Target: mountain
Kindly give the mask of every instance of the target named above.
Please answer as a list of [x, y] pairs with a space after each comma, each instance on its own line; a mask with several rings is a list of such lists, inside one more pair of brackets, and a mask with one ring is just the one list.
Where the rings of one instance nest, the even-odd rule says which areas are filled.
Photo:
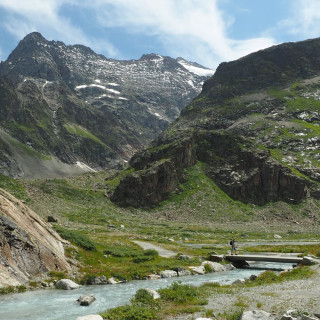
[[0, 188], [0, 272], [0, 287], [13, 286], [17, 286], [25, 283], [29, 280], [43, 273], [50, 271], [61, 271], [72, 270], [64, 255], [63, 241], [58, 234], [35, 213], [13, 196]]
[[203, 162], [206, 173], [222, 190], [234, 199], [247, 203], [262, 205], [272, 201], [283, 201], [296, 204], [308, 197], [320, 198], [320, 50], [320, 38], [301, 42], [281, 44], [249, 55], [235, 61], [220, 64], [213, 77], [204, 83], [202, 92], [181, 113], [180, 117], [173, 123], [147, 148], [135, 154], [130, 161], [131, 166], [113, 192], [110, 199], [123, 206], [150, 207], [167, 198], [170, 193], [181, 191], [181, 183], [189, 179], [185, 169], [194, 165], [198, 162]]
[[143, 55], [139, 60], [121, 61], [107, 58], [93, 52], [90, 48], [80, 45], [68, 46], [58, 41], [48, 41], [40, 33], [31, 33], [21, 41], [5, 62], [0, 63], [0, 149], [2, 150], [0, 158], [0, 172], [15, 177], [33, 178], [47, 176], [61, 176], [86, 171], [114, 167], [128, 160], [134, 153], [152, 140], [178, 116], [181, 109], [185, 106], [200, 92], [204, 80], [214, 73], [213, 71], [180, 58], [174, 59], [154, 54]]

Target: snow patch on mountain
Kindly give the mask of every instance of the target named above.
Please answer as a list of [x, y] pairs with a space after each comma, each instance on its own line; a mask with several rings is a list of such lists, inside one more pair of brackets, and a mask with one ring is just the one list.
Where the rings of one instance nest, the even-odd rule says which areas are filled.
[[187, 62], [187, 61], [180, 59], [178, 59], [177, 62], [190, 72], [191, 72], [199, 76], [208, 77], [206, 76], [211, 76], [216, 72], [213, 70], [202, 67], [193, 65], [193, 64]]

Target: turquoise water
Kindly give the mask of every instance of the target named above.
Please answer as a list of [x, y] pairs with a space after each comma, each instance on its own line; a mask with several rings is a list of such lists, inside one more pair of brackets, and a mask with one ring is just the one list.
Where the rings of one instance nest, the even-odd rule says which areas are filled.
[[[59, 290], [39, 290], [22, 293], [0, 296], [0, 320], [74, 320], [79, 316], [91, 314], [96, 314], [110, 308], [128, 303], [138, 289], [143, 288], [157, 289], [169, 286], [173, 281], [180, 281], [185, 284], [195, 285], [197, 286], [207, 282], [218, 282], [221, 284], [229, 284], [238, 279], [247, 278], [251, 275], [263, 272], [263, 270], [236, 269], [231, 271], [220, 272], [201, 275], [155, 280], [143, 280], [114, 285], [90, 286], [84, 286], [78, 289], [69, 291]], [[79, 306], [77, 300], [80, 295], [87, 295], [93, 294], [97, 300], [87, 307]], [[287, 264], [263, 263], [255, 263], [259, 267], [263, 266], [267, 268], [289, 268], [292, 266]]]

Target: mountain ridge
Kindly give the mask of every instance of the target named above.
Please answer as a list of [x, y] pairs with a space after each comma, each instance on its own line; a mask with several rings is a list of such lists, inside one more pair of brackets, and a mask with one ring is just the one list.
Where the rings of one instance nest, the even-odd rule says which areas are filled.
[[[166, 198], [173, 192], [179, 192], [179, 184], [187, 179], [185, 169], [194, 165], [199, 161], [205, 164], [207, 175], [225, 192], [235, 200], [262, 205], [272, 201], [285, 201], [291, 203], [298, 203], [310, 196], [319, 199], [320, 165], [320, 137], [319, 133], [320, 117], [320, 62], [319, 58], [320, 46], [320, 38], [303, 42], [280, 45], [254, 53], [235, 61], [220, 64], [213, 77], [205, 82], [202, 91], [181, 113], [180, 117], [175, 121], [147, 148], [134, 155], [129, 162], [134, 171], [126, 176], [117, 187], [111, 197], [114, 202], [124, 206], [147, 207], [155, 205]], [[148, 193], [146, 183], [152, 191]]]
[[[0, 71], [3, 96], [8, 98], [0, 102], [0, 111], [3, 116], [0, 126], [2, 130], [20, 143], [34, 155], [38, 152], [42, 154], [40, 158], [44, 168], [50, 167], [49, 158], [62, 163], [60, 169], [53, 176], [75, 173], [71, 166], [81, 163], [86, 167], [99, 170], [123, 165], [136, 151], [156, 137], [165, 127], [177, 117], [181, 109], [199, 93], [203, 82], [209, 76], [200, 76], [189, 71], [175, 59], [154, 54], [143, 55], [139, 60], [122, 60], [109, 59], [82, 45], [67, 46], [59, 41], [48, 41], [39, 33], [31, 33], [21, 40], [16, 49], [9, 55], [8, 60], [0, 64]], [[7, 164], [18, 161], [8, 153], [0, 167], [1, 172], [13, 176], [38, 177], [36, 168], [28, 168], [30, 175], [26, 175], [20, 162], [12, 168]], [[13, 154], [17, 145], [2, 141]]]

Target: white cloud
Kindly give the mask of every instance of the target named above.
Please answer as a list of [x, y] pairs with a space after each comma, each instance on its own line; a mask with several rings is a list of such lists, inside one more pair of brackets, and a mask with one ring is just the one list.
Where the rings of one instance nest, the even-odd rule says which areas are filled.
[[299, 35], [304, 38], [319, 37], [320, 33], [320, 0], [292, 0], [290, 9], [291, 13], [289, 18], [280, 22], [278, 27], [281, 29], [285, 29], [287, 33], [295, 35]]
[[232, 24], [233, 18], [227, 16], [218, 9], [217, 0], [163, 0], [159, 1], [137, 0], [128, 2], [127, 0], [106, 0], [102, 1], [96, 0], [95, 4], [98, 8], [99, 23], [108, 27], [124, 27], [129, 29], [133, 32], [144, 32], [156, 36], [169, 47], [173, 55], [183, 55], [187, 58], [193, 57], [193, 60], [204, 64], [213, 67], [217, 66], [218, 62], [232, 60], [254, 51], [268, 47], [274, 43], [273, 38], [263, 37], [254, 39], [236, 40], [228, 38], [228, 27]]
[[102, 52], [106, 55], [121, 58], [120, 52], [105, 38], [87, 35], [81, 24], [75, 25], [64, 14], [64, 5], [74, 6], [95, 14], [95, 17], [90, 17], [95, 26], [100, 28], [107, 36], [109, 27], [123, 27], [130, 33], [141, 33], [155, 36], [163, 45], [171, 56], [180, 56], [201, 63], [206, 66], [214, 68], [222, 61], [233, 60], [249, 53], [272, 45], [275, 41], [270, 37], [259, 37], [252, 39], [235, 40], [228, 37], [228, 29], [232, 24], [235, 18], [221, 11], [218, 6], [219, 0], [100, 0], [7, 0], [0, 0], [0, 7], [4, 8], [9, 14], [0, 23], [4, 24], [7, 30], [16, 36], [19, 40], [31, 31], [39, 31], [48, 39], [60, 40], [70, 44], [78, 43], [86, 45], [98, 52]]
[[108, 55], [114, 55], [119, 53], [114, 46], [105, 39], [96, 39], [87, 35], [81, 28], [72, 24], [69, 19], [61, 14], [61, 9], [63, 5], [76, 5], [78, 1], [74, 0], [17, 0], [0, 0], [0, 7], [4, 8], [8, 13], [7, 17], [1, 21], [4, 27], [19, 40], [29, 33], [35, 31], [40, 31], [48, 40], [58, 40], [66, 42], [68, 44], [81, 44], [89, 46], [98, 52], [104, 51]]

